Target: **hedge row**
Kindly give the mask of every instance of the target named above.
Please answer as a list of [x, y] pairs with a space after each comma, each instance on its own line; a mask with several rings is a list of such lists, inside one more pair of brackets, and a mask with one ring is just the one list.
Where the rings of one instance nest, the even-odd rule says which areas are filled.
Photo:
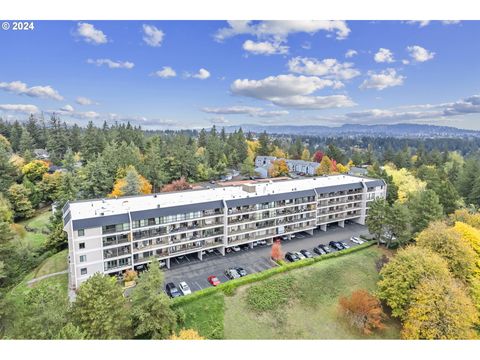
[[188, 303], [223, 290], [226, 295], [232, 295], [235, 289], [241, 286], [266, 279], [278, 274], [311, 265], [318, 262], [352, 253], [369, 247], [375, 244], [375, 242], [370, 241], [357, 246], [313, 258], [309, 258], [279, 266], [257, 273], [250, 274], [246, 276], [223, 283], [215, 287], [211, 287], [203, 289], [186, 296], [178, 297], [172, 300], [174, 307]]

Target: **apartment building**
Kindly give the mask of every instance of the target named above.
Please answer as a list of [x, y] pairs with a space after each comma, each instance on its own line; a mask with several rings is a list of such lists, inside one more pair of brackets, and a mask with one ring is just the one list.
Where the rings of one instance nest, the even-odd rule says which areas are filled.
[[275, 160], [285, 160], [288, 167], [290, 173], [302, 173], [310, 175], [316, 175], [316, 171], [320, 164], [316, 162], [300, 160], [278, 158], [271, 156], [257, 156], [255, 159], [255, 169], [262, 177], [267, 178], [268, 176], [268, 172], [272, 165]]
[[304, 231], [311, 233], [318, 227], [325, 232], [329, 223], [337, 223], [342, 227], [347, 219], [363, 225], [368, 214], [369, 203], [376, 198], [386, 196], [386, 185], [383, 180], [364, 178], [346, 175], [335, 175], [291, 180], [263, 182], [248, 182], [240, 185], [111, 199], [100, 199], [70, 202], [63, 208], [64, 230], [68, 233], [69, 251], [69, 280], [71, 288], [76, 288], [84, 281], [95, 273], [115, 274], [144, 265], [154, 256], [168, 267], [172, 258], [188, 254], [196, 254], [201, 260], [203, 251], [217, 248], [224, 256], [227, 248], [237, 245], [248, 244], [253, 247], [253, 242], [263, 240], [271, 244], [276, 237], [293, 234]]

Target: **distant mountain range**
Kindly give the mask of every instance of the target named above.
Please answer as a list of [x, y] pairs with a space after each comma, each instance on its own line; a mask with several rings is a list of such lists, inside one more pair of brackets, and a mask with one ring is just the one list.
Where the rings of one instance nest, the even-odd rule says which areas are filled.
[[339, 127], [334, 127], [311, 125], [301, 125], [297, 126], [285, 125], [267, 125], [246, 124], [237, 126], [226, 126], [225, 131], [230, 132], [242, 128], [244, 132], [249, 132], [260, 133], [265, 131], [270, 134], [291, 135], [330, 136], [328, 137], [343, 136], [378, 136], [385, 137], [389, 136], [394, 137], [437, 137], [480, 137], [480, 131], [455, 128], [456, 127], [415, 124], [369, 125], [349, 124], [345, 124]]

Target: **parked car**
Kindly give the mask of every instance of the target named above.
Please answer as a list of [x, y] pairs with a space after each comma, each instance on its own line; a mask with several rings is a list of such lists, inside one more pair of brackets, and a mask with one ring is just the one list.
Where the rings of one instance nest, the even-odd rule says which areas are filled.
[[215, 276], [213, 275], [208, 277], [208, 281], [211, 285], [216, 286], [220, 284], [221, 283], [219, 279]]
[[174, 298], [182, 296], [182, 294], [178, 289], [173, 282], [171, 282], [166, 284], [166, 292], [169, 297]]
[[300, 253], [306, 258], [312, 258], [313, 256], [313, 254], [307, 250], [303, 249], [299, 251], [301, 252]]
[[291, 252], [287, 252], [285, 255], [285, 259], [291, 262], [295, 262], [300, 260], [296, 254]]
[[191, 294], [191, 290], [186, 282], [180, 282], [179, 285], [179, 289], [182, 293], [183, 295], [187, 295]]
[[241, 277], [245, 276], [247, 275], [247, 271], [243, 268], [241, 267], [237, 267], [235, 268], [234, 268], [238, 273]]
[[258, 241], [258, 244], [263, 246], [264, 245], [268, 244], [267, 243], [266, 240], [262, 240]]
[[331, 248], [330, 247], [326, 245], [320, 244], [318, 247], [324, 250], [327, 254], [332, 252]]
[[232, 252], [232, 249], [230, 248], [226, 248], [226, 253], [228, 253]]
[[286, 235], [285, 235], [280, 238], [284, 241], [289, 240], [289, 237]]
[[300, 260], [302, 260], [306, 258], [301, 252], [295, 252], [295, 253]]
[[239, 252], [241, 250], [239, 246], [235, 246], [231, 248], [233, 249], [232, 250], [235, 252]]
[[345, 242], [340, 242], [341, 245], [346, 249], [350, 248], [350, 246]]
[[357, 237], [353, 236], [349, 239], [354, 243], [358, 244], [362, 244], [365, 242]]
[[254, 247], [258, 246], [258, 242], [256, 241], [255, 241], [251, 244], [253, 244], [253, 248]]
[[331, 247], [337, 250], [343, 250], [344, 248], [342, 244], [338, 242], [334, 241], [331, 241], [329, 244]]
[[225, 276], [226, 274], [227, 278], [232, 279], [240, 278], [241, 277], [239, 273], [238, 273], [236, 269], [232, 268], [225, 270]]
[[245, 245], [241, 245], [241, 249], [243, 250], [247, 250], [250, 249], [250, 245], [248, 244], [243, 244]]
[[213, 249], [208, 249], [207, 252], [210, 253], [214, 253], [215, 250]]
[[295, 234], [291, 234], [290, 237], [290, 239], [293, 239], [297, 236]]
[[319, 255], [325, 255], [326, 253], [326, 252], [322, 247], [318, 246], [319, 247], [316, 247], [312, 250]]

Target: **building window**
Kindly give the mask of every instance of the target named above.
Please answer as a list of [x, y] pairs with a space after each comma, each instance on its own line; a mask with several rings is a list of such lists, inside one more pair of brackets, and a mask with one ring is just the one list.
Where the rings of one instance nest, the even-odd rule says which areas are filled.
[[81, 243], [79, 243], [79, 249], [85, 249], [85, 243], [83, 242]]
[[84, 229], [79, 229], [78, 231], [78, 235], [79, 237], [84, 236], [85, 232], [84, 234]]
[[86, 255], [81, 255], [80, 258], [80, 262], [86, 262], [87, 258], [86, 259]]
[[80, 273], [81, 271], [81, 275], [86, 275], [87, 273], [87, 268], [81, 268]]

